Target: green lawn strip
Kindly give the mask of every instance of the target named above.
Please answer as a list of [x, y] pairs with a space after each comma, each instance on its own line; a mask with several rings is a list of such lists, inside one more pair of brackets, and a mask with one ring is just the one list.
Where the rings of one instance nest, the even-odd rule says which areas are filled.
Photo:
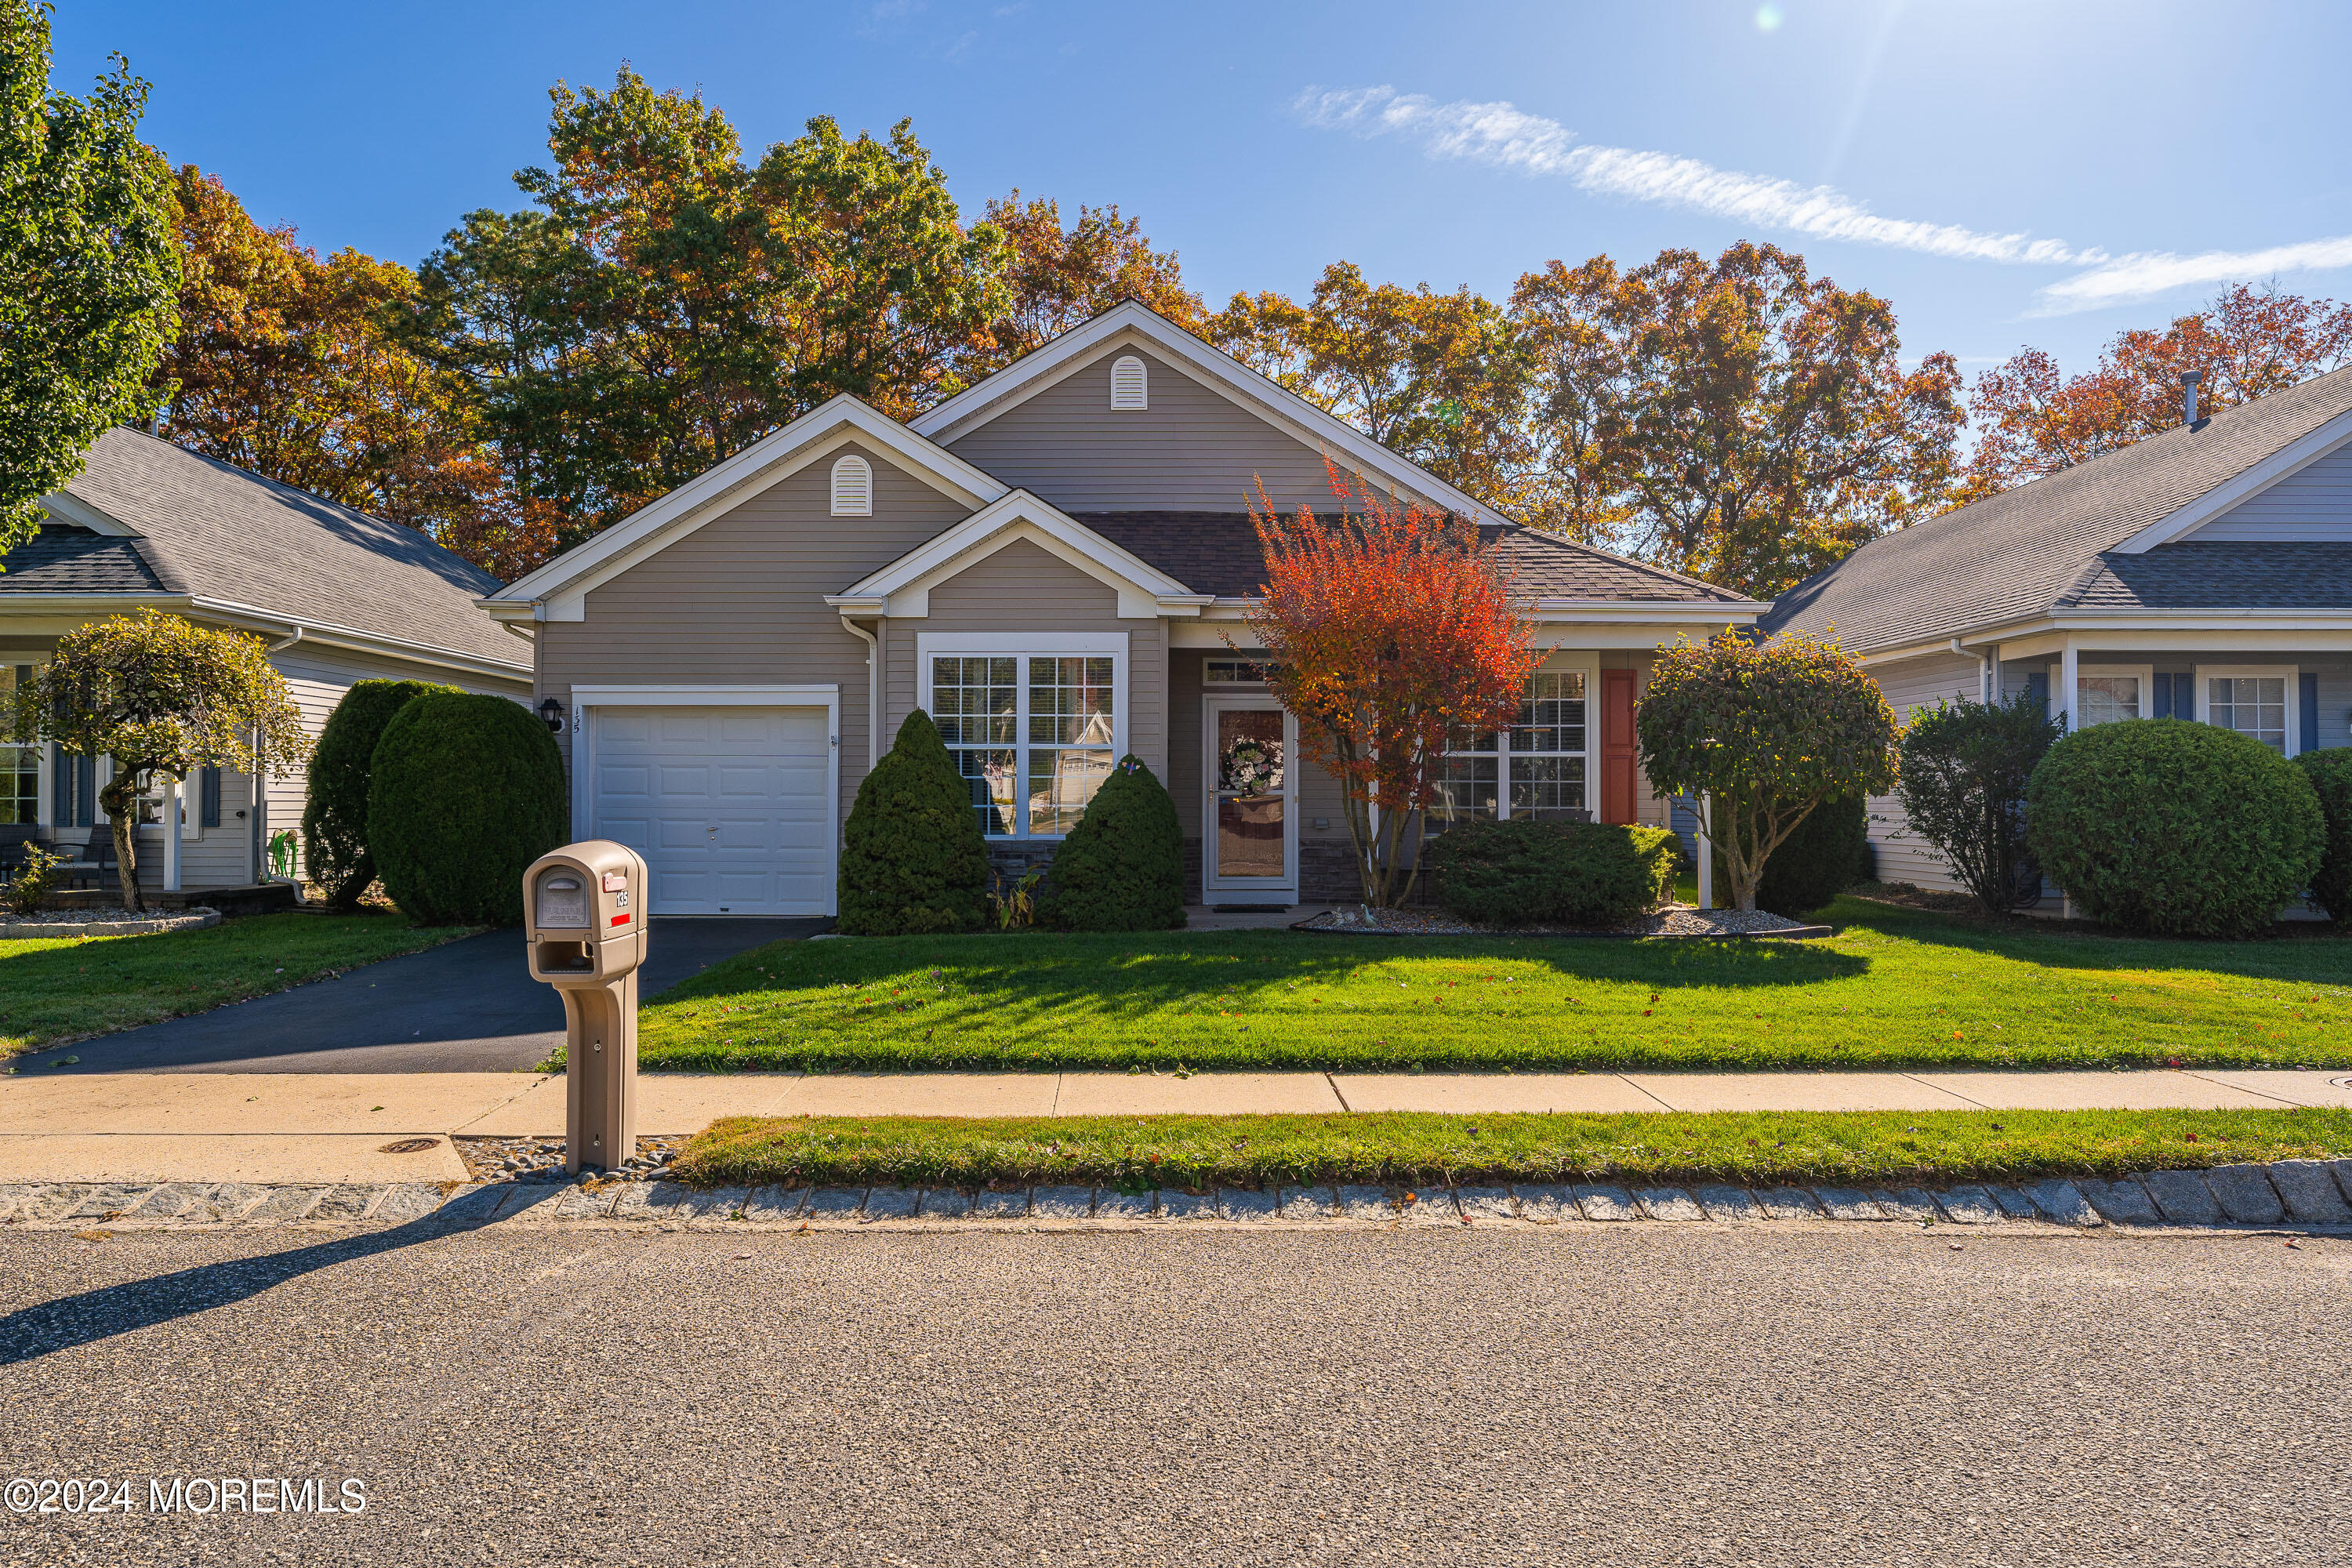
[[366, 912], [349, 915], [276, 914], [236, 919], [204, 930], [138, 936], [0, 941], [0, 1057], [70, 1042], [242, 1001], [471, 934], [472, 927], [416, 928], [397, 913]]
[[2294, 1157], [2337, 1157], [2352, 1150], [2352, 1111], [2335, 1108], [2268, 1110], [1827, 1112], [1453, 1115], [1437, 1113], [1033, 1118], [730, 1118], [715, 1122], [691, 1141], [675, 1169], [695, 1184], [925, 1185], [1063, 1184], [1197, 1188], [1220, 1184], [1262, 1187], [1304, 1182], [1489, 1184], [1592, 1179], [1657, 1184], [1712, 1181], [1877, 1186], [2052, 1175], [2105, 1175]]
[[671, 1070], [814, 1068], [883, 1069], [1169, 1067], [1364, 1070], [1424, 1068], [2309, 1066], [2352, 1066], [2352, 943], [2334, 935], [2235, 943], [2173, 942], [2010, 928], [1843, 899], [1831, 908], [1835, 935], [1811, 942], [1330, 936], [1286, 931], [875, 938], [772, 944], [722, 963], [654, 998], [641, 1014], [641, 1062]]

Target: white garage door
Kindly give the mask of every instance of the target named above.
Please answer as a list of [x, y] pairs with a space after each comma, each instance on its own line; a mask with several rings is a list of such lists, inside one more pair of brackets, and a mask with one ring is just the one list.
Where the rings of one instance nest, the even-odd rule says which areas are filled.
[[824, 708], [709, 706], [647, 707], [615, 706], [594, 710], [592, 736], [593, 834], [635, 847], [648, 861], [652, 881], [649, 908], [652, 914], [822, 915], [830, 910], [835, 880], [827, 711]]

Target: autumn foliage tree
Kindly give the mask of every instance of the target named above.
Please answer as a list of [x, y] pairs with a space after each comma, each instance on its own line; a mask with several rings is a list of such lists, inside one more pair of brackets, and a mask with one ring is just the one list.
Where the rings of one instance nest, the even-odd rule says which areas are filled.
[[1329, 482], [1339, 504], [1328, 521], [1307, 506], [1286, 517], [1260, 490], [1252, 510], [1267, 579], [1245, 621], [1267, 657], [1269, 689], [1297, 721], [1306, 758], [1339, 778], [1366, 903], [1391, 908], [1408, 899], [1419, 872], [1417, 818], [1437, 797], [1435, 773], [1455, 736], [1505, 726], [1514, 715], [1537, 656], [1530, 645], [1533, 623], [1512, 608], [1507, 582], [1472, 525], [1415, 503], [1401, 504], [1332, 468]]
[[1884, 795], [1896, 781], [1898, 721], [1876, 685], [1834, 642], [1790, 634], [1761, 643], [1728, 629], [1702, 645], [1682, 639], [1659, 652], [1635, 714], [1639, 758], [1652, 786], [1664, 794], [1698, 794], [1709, 802], [1701, 830], [1713, 847], [1738, 910], [1752, 911], [1767, 860], [1819, 804], [1833, 796]]
[[2352, 363], [2352, 304], [2307, 298], [2242, 283], [2227, 289], [2200, 310], [2176, 318], [2165, 330], [2128, 330], [2110, 339], [2095, 368], [2069, 377], [2044, 351], [2029, 348], [1978, 377], [1968, 408], [1979, 439], [1955, 500], [1974, 500], [2117, 449], [2179, 424], [2183, 413], [2181, 374], [2200, 371], [2200, 412], [2212, 414]]
[[1065, 228], [1058, 204], [1050, 198], [1024, 198], [1017, 187], [1007, 198], [990, 200], [984, 216], [1004, 237], [1007, 246], [1003, 302], [972, 357], [968, 372], [983, 374], [1003, 365], [1125, 300], [1134, 299], [1186, 331], [1200, 331], [1203, 320], [1202, 300], [1182, 285], [1177, 254], [1154, 248], [1135, 217], [1123, 216], [1117, 205], [1078, 207], [1076, 222]]

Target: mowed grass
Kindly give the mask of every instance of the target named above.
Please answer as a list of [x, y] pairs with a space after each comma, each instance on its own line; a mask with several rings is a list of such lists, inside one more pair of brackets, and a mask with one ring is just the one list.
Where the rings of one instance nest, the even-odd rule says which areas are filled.
[[717, 965], [656, 997], [641, 1014], [641, 1063], [662, 1069], [1129, 1068], [1398, 1069], [1625, 1068], [1794, 1068], [1976, 1065], [2030, 1068], [2352, 1065], [2352, 943], [2333, 935], [2237, 943], [2168, 942], [1995, 927], [1844, 899], [1831, 908], [1835, 936], [1808, 942], [1343, 937], [1278, 931], [1118, 936], [1033, 935], [859, 939], [771, 944]]
[[0, 1058], [243, 1001], [469, 934], [470, 927], [419, 928], [394, 912], [346, 915], [273, 914], [234, 920], [200, 931], [126, 937], [0, 940]]
[[1499, 1184], [1592, 1179], [1664, 1183], [1830, 1184], [1876, 1186], [2049, 1175], [2105, 1175], [2294, 1157], [2334, 1158], [2352, 1151], [2352, 1110], [2329, 1110], [2154, 1111], [1456, 1115], [1431, 1113], [985, 1119], [905, 1118], [736, 1118], [718, 1121], [692, 1140], [676, 1165], [681, 1177], [699, 1184], [930, 1185], [1057, 1184], [1183, 1188], [1316, 1183]]

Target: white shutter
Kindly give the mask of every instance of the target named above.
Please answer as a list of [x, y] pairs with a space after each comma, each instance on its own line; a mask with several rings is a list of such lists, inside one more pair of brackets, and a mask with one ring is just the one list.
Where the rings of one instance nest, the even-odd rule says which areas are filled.
[[1139, 358], [1129, 354], [1117, 360], [1111, 369], [1111, 388], [1109, 406], [1114, 410], [1145, 410], [1148, 406], [1147, 366]]
[[872, 477], [870, 466], [862, 457], [849, 455], [837, 459], [831, 471], [831, 513], [836, 516], [870, 516], [872, 512]]

